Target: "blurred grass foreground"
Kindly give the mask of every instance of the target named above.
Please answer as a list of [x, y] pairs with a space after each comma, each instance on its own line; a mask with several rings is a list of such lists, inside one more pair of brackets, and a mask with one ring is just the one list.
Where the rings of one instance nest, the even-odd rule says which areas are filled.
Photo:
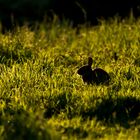
[[[59, 22], [56, 17], [52, 23], [41, 23], [29, 28], [26, 24], [22, 26], [16, 26], [12, 31], [8, 31], [4, 33], [0, 32], [0, 139], [3, 140], [47, 140], [70, 139], [131, 139], [138, 140], [140, 136], [140, 52], [140, 20], [132, 18], [121, 21], [117, 18], [115, 18], [107, 22], [102, 20], [99, 25], [91, 27], [92, 26], [83, 25], [73, 28], [69, 25], [67, 21]], [[84, 84], [81, 78], [77, 73], [78, 68], [87, 63], [88, 56], [93, 57], [93, 68], [98, 67], [102, 68], [108, 72], [111, 77], [111, 82], [108, 86], [100, 85], [88, 85]]]

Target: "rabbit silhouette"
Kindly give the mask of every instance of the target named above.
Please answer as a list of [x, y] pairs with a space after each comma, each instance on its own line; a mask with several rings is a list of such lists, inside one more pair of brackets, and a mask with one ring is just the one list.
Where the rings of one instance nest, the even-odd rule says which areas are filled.
[[77, 72], [78, 74], [82, 76], [83, 82], [89, 84], [98, 84], [96, 85], [103, 84], [109, 84], [110, 77], [108, 73], [102, 69], [100, 68], [95, 68], [93, 71], [91, 67], [92, 66], [93, 60], [90, 56], [88, 59], [88, 64], [80, 68]]

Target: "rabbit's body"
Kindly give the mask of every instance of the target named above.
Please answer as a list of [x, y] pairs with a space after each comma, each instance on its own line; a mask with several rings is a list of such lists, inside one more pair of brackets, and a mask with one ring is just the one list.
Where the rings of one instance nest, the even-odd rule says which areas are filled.
[[110, 77], [108, 73], [102, 69], [100, 68], [95, 68], [93, 71], [91, 67], [93, 61], [91, 57], [89, 57], [88, 61], [88, 65], [86, 65], [80, 68], [77, 73], [82, 76], [82, 78], [84, 82], [85, 83], [90, 84], [94, 84], [94, 83], [98, 85], [99, 84], [108, 84]]
[[102, 69], [101, 68], [97, 68], [93, 70], [92, 73], [93, 83], [100, 84], [108, 84], [110, 77], [108, 73]]

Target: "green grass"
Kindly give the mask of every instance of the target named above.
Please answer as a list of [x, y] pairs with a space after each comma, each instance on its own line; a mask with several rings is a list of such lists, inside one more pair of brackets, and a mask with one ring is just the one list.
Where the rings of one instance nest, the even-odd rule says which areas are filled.
[[[26, 25], [22, 27], [15, 27], [15, 29], [4, 34], [0, 33], [0, 140], [11, 140], [16, 139], [21, 140], [27, 139], [36, 140], [81, 139], [89, 140], [96, 139], [119, 139], [131, 139], [138, 140], [140, 136], [140, 82], [140, 20], [133, 20], [135, 19], [121, 21], [115, 19], [108, 22], [103, 21], [97, 26], [92, 27], [86, 26], [79, 26], [79, 28], [72, 28], [66, 21], [62, 24], [55, 20], [51, 24], [43, 23], [30, 28]], [[99, 85], [87, 85], [83, 83], [82, 79], [77, 73], [78, 68], [87, 63], [88, 56], [92, 56], [94, 62], [93, 67], [100, 67], [107, 71], [111, 77], [111, 82], [109, 86]]]

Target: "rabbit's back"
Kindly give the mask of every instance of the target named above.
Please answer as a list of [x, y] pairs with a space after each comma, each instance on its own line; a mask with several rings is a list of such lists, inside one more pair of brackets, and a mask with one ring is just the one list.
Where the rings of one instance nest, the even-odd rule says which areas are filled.
[[108, 73], [102, 69], [100, 68], [95, 68], [93, 71], [92, 76], [93, 82], [97, 84], [99, 84], [108, 83], [110, 79], [110, 77]]

